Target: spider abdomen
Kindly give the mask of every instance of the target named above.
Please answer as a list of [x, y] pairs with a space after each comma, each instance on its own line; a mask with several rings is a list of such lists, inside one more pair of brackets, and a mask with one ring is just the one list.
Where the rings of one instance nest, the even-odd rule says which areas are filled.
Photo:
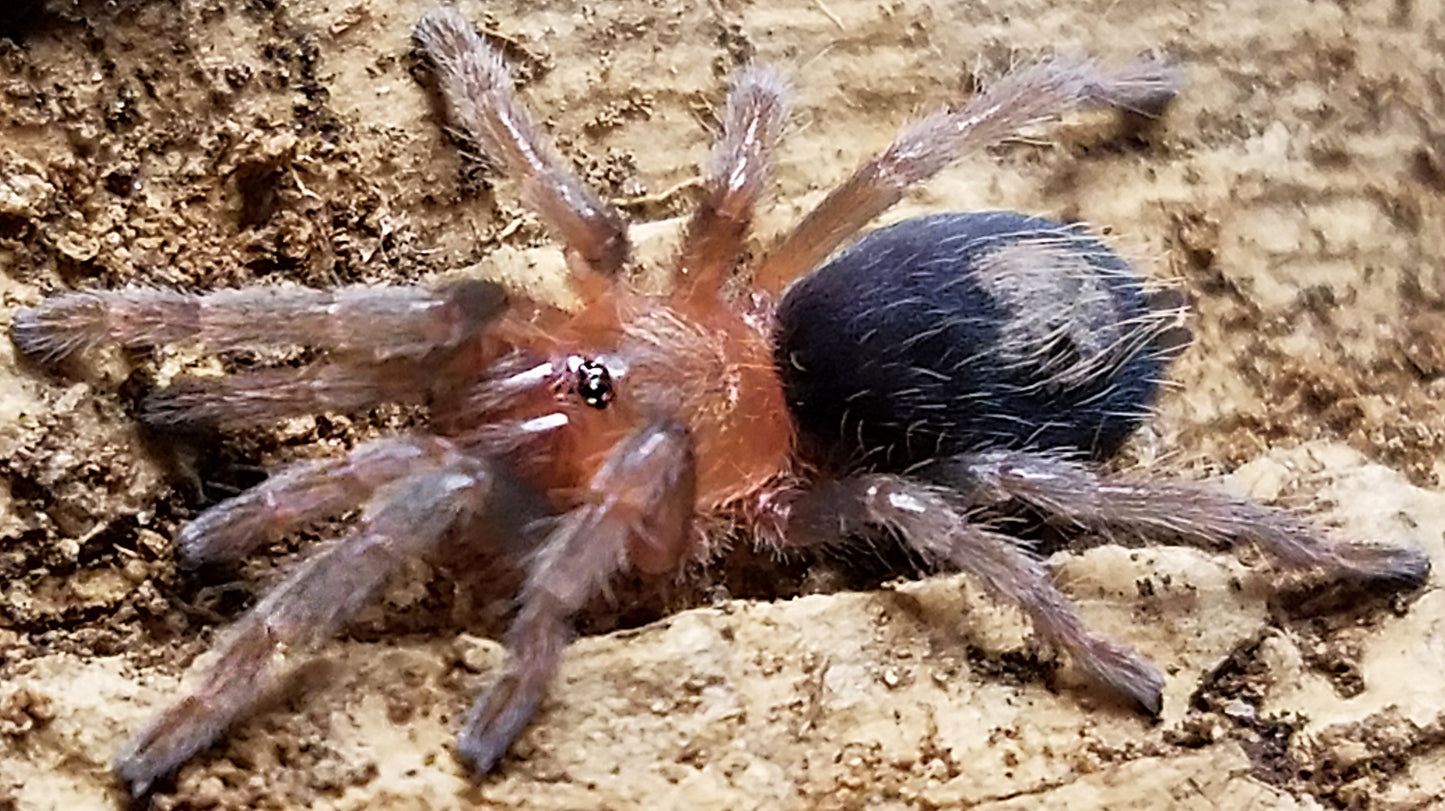
[[1153, 308], [1134, 269], [1097, 239], [1079, 228], [1008, 211], [920, 216], [874, 232], [789, 288], [779, 306], [775, 355], [793, 417], [808, 449], [839, 465], [898, 470], [936, 457], [992, 449], [1043, 449], [1107, 457], [1134, 431], [1152, 405], [1166, 360], [1161, 335], [1172, 325], [1173, 312]]

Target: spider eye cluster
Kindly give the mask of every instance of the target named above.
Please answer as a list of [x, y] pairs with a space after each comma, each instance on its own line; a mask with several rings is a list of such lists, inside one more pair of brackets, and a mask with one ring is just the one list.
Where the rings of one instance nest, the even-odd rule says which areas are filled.
[[587, 359], [576, 365], [574, 385], [577, 393], [586, 405], [600, 410], [605, 408], [613, 401], [615, 394], [612, 378], [606, 366], [595, 359]]

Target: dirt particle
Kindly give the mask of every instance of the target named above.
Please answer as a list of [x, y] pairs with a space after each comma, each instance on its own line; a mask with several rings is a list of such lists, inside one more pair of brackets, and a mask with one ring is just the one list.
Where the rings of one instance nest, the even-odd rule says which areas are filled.
[[44, 727], [55, 718], [55, 710], [52, 698], [47, 694], [32, 686], [23, 686], [12, 690], [0, 700], [0, 736], [12, 738], [21, 738], [36, 729]]

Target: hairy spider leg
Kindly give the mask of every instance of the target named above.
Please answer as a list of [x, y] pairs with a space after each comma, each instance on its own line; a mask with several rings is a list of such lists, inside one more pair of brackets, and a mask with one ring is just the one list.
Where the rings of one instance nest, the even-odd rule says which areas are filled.
[[870, 221], [897, 203], [910, 187], [929, 178], [961, 156], [1018, 134], [1022, 130], [1078, 109], [1104, 105], [1147, 112], [1160, 109], [1182, 86], [1182, 72], [1167, 63], [1145, 59], [1118, 72], [1107, 72], [1090, 61], [1054, 59], [1011, 72], [956, 111], [942, 110], [923, 118], [904, 130], [893, 144], [858, 168], [850, 178], [828, 195], [760, 264], [752, 280], [755, 288], [775, 297], [792, 280], [818, 266]]
[[[434, 379], [428, 358], [398, 358], [378, 362], [343, 354], [295, 368], [269, 368], [215, 377], [181, 377], [166, 387], [149, 392], [141, 403], [140, 417], [148, 426], [161, 429], [215, 429], [234, 430], [268, 425], [282, 419], [329, 412], [356, 413], [383, 403], [424, 404]], [[432, 359], [448, 354], [446, 349], [433, 352]]]
[[1418, 549], [1354, 542], [1331, 542], [1285, 510], [1262, 506], [1198, 482], [1143, 482], [1103, 476], [1078, 463], [1040, 454], [1002, 450], [954, 457], [931, 466], [923, 475], [957, 484], [974, 498], [997, 501], [1019, 500], [1093, 531], [1138, 533], [1154, 539], [1176, 540], [1210, 549], [1221, 549], [1252, 541], [1278, 563], [1289, 568], [1317, 570], [1334, 577], [1387, 585], [1393, 589], [1417, 588], [1425, 582], [1431, 569], [1428, 557]]
[[787, 545], [844, 545], [853, 537], [890, 529], [932, 565], [966, 573], [978, 579], [996, 600], [1020, 609], [1031, 621], [1035, 633], [1044, 644], [1067, 655], [1089, 677], [1156, 716], [1162, 708], [1163, 678], [1157, 669], [1134, 650], [1088, 630], [1066, 596], [1057, 588], [1043, 563], [1019, 545], [1018, 539], [986, 529], [970, 519], [966, 506], [956, 491], [906, 476], [891, 474], [867, 474], [822, 482], [793, 501], [787, 524]]
[[522, 199], [567, 248], [569, 270], [584, 299], [606, 290], [605, 278], [618, 274], [627, 265], [630, 249], [624, 220], [612, 206], [592, 192], [540, 138], [514, 91], [513, 79], [501, 55], [486, 43], [457, 9], [443, 5], [424, 13], [415, 28], [414, 39], [433, 65], [452, 120], [465, 137], [520, 186]]
[[733, 81], [722, 116], [722, 129], [711, 156], [703, 199], [691, 215], [677, 261], [677, 297], [715, 299], [720, 285], [739, 260], [753, 219], [755, 207], [768, 182], [772, 167], [772, 155], [786, 121], [789, 108], [785, 84], [774, 71], [756, 64], [743, 70]]
[[297, 462], [284, 467], [250, 490], [211, 506], [182, 527], [176, 539], [177, 554], [183, 566], [193, 568], [201, 565], [239, 561], [261, 546], [272, 543], [308, 525], [331, 518], [369, 501], [378, 489], [418, 471], [438, 467], [457, 454], [457, 449], [448, 440], [420, 436], [385, 438], [361, 444], [342, 457]]
[[130, 740], [116, 759], [115, 770], [139, 798], [158, 780], [213, 743], [254, 705], [281, 685], [295, 666], [330, 638], [361, 609], [373, 602], [390, 578], [414, 558], [436, 555], [460, 525], [485, 539], [467, 538], [468, 544], [496, 544], [498, 548], [517, 549], [515, 537], [527, 531], [520, 524], [527, 512], [515, 503], [517, 490], [502, 482], [506, 474], [475, 458], [453, 451], [440, 464], [419, 468], [379, 489], [354, 531], [302, 564], [225, 633], [214, 660], [182, 698], [160, 714]]
[[458, 753], [478, 774], [490, 771], [533, 717], [572, 636], [571, 617], [605, 588], [612, 577], [630, 567], [651, 575], [673, 570], [691, 551], [690, 522], [694, 507], [696, 482], [692, 442], [685, 427], [675, 420], [659, 419], [642, 426], [617, 445], [589, 483], [583, 505], [563, 516], [527, 564], [527, 578], [520, 596], [520, 610], [505, 640], [511, 655], [506, 670], [472, 707], [459, 734]]
[[373, 360], [423, 357], [440, 348], [456, 346], [471, 338], [507, 307], [505, 291], [488, 281], [466, 280], [431, 287], [403, 286], [390, 287], [352, 286], [327, 291], [291, 286], [260, 286], [198, 294], [150, 288], [79, 292], [51, 297], [37, 306], [16, 311], [11, 336], [23, 353], [47, 363], [105, 343], [141, 348], [194, 340], [219, 353], [299, 346], [350, 353]]

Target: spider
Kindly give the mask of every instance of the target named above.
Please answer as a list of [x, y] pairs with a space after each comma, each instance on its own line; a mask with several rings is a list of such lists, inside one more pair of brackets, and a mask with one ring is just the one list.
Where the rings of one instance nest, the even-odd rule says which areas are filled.
[[147, 396], [143, 417], [153, 425], [243, 427], [321, 411], [355, 411], [394, 401], [425, 407], [426, 430], [361, 443], [343, 457], [295, 464], [195, 517], [175, 539], [182, 566], [237, 560], [298, 528], [362, 508], [351, 531], [307, 559], [221, 636], [215, 658], [190, 690], [131, 738], [114, 767], [136, 796], [217, 740], [384, 588], [412, 558], [444, 559], [458, 548], [487, 550], [525, 573], [506, 640], [508, 663], [463, 719], [455, 751], [477, 775], [491, 771], [533, 717], [572, 635], [571, 618], [625, 570], [660, 577], [718, 552], [718, 526], [739, 526], [763, 548], [789, 550], [892, 537], [934, 567], [964, 571], [1029, 617], [1038, 641], [1149, 714], [1161, 711], [1163, 676], [1133, 649], [1089, 631], [1028, 546], [980, 518], [1018, 504], [1079, 529], [1220, 547], [1255, 542], [1282, 565], [1384, 588], [1416, 587], [1427, 577], [1430, 562], [1416, 549], [1328, 541], [1294, 516], [1198, 484], [1139, 481], [1099, 469], [1144, 420], [1179, 340], [1178, 311], [1149, 297], [1138, 274], [1098, 238], [1079, 228], [1013, 212], [952, 213], [908, 219], [855, 240], [860, 229], [954, 159], [1079, 108], [1159, 111], [1180, 89], [1179, 71], [1163, 61], [1143, 60], [1111, 72], [1088, 61], [1053, 59], [1013, 71], [957, 109], [943, 109], [915, 122], [825, 199], [745, 274], [748, 228], [788, 113], [784, 83], [765, 67], [744, 68], [731, 85], [700, 202], [686, 226], [669, 292], [647, 295], [629, 285], [630, 248], [622, 216], [590, 190], [542, 140], [517, 98], [505, 62], [454, 8], [426, 12], [414, 30], [458, 134], [501, 170], [561, 245], [580, 306], [570, 312], [514, 296], [485, 281], [325, 290], [259, 286], [200, 294], [141, 288], [61, 294], [16, 314], [11, 336], [23, 352], [49, 363], [105, 342], [140, 347], [195, 340], [220, 353], [303, 346], [318, 353], [312, 364], [182, 380]]

